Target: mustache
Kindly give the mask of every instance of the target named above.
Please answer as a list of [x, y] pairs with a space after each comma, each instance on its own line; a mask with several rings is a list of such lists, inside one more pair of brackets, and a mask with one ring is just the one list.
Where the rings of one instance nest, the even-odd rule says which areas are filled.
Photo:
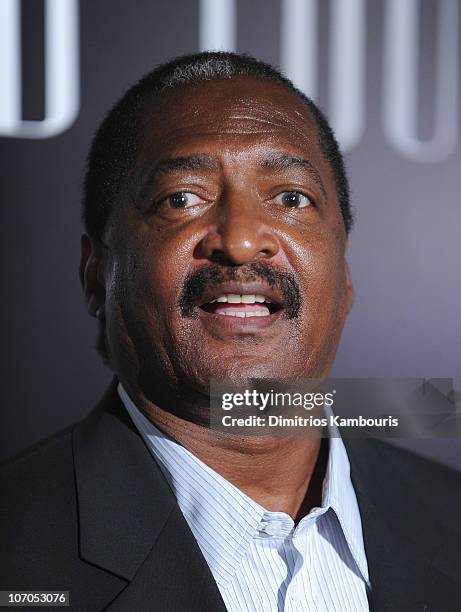
[[232, 266], [224, 266], [217, 264], [210, 265], [192, 272], [186, 277], [183, 290], [179, 302], [181, 312], [184, 317], [189, 317], [193, 316], [195, 308], [200, 301], [206, 290], [211, 286], [229, 281], [240, 282], [264, 281], [272, 288], [278, 289], [283, 296], [285, 315], [289, 320], [299, 316], [302, 301], [298, 282], [292, 273], [276, 270], [267, 263], [255, 262], [236, 267]]

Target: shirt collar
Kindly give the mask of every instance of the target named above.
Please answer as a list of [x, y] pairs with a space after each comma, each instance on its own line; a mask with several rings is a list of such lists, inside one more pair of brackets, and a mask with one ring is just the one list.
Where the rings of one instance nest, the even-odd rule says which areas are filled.
[[354, 559], [365, 581], [369, 581], [367, 561], [365, 551], [360, 513], [354, 488], [350, 476], [350, 465], [344, 444], [338, 432], [332, 432], [333, 434], [330, 438], [330, 448], [326, 474], [323, 484], [322, 507], [330, 507], [334, 511], [342, 529], [345, 538]]
[[[271, 518], [284, 516], [291, 521], [285, 513], [268, 511], [216, 472], [185, 448], [156, 428], [135, 405], [120, 383], [118, 389], [119, 396], [166, 478], [212, 572], [218, 581], [224, 583], [232, 578], [252, 539], [258, 534], [262, 524], [270, 522]], [[331, 437], [327, 468], [322, 491], [322, 507], [314, 509], [300, 521], [296, 531], [301, 530], [309, 523], [331, 510], [335, 513], [352, 555], [364, 579], [368, 582], [368, 572], [363, 540], [361, 521], [356, 497], [350, 477], [350, 467], [345, 447], [340, 437]]]

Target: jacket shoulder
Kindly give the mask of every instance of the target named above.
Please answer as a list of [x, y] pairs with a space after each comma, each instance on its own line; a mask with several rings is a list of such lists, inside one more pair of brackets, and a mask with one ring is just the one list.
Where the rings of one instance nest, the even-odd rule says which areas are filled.
[[[40, 580], [46, 567], [48, 576], [53, 571], [60, 576], [66, 563], [64, 557], [74, 555], [76, 547], [77, 515], [71, 437], [70, 428], [29, 449], [20, 455], [4, 463], [0, 469], [0, 497], [2, 501], [1, 507], [0, 538], [3, 544], [1, 559], [2, 570], [0, 574], [6, 578], [8, 588], [25, 588], [33, 585], [35, 579]], [[15, 583], [21, 576], [21, 584]]]
[[2, 544], [0, 551], [0, 590], [17, 590], [70, 591], [71, 606], [81, 610], [101, 610], [125, 587], [126, 581], [86, 562], [81, 557], [79, 547], [79, 521], [72, 438], [77, 423], [6, 462], [0, 468], [0, 540]]
[[0, 467], [0, 486], [7, 508], [33, 498], [37, 500], [49, 495], [56, 486], [68, 481], [69, 472], [73, 470], [71, 439], [71, 426], [47, 439], [27, 449], [20, 454], [2, 463]]
[[402, 478], [416, 485], [429, 484], [437, 490], [442, 489], [445, 491], [445, 495], [450, 494], [457, 496], [461, 496], [461, 472], [438, 461], [421, 455], [393, 443], [376, 440], [375, 444], [382, 458], [388, 463], [389, 467], [397, 468]]
[[352, 463], [356, 468], [356, 474], [361, 483], [367, 483], [368, 488], [372, 490], [372, 495], [380, 504], [393, 505], [395, 512], [404, 512], [406, 508], [414, 517], [416, 513], [433, 518], [437, 523], [442, 524], [449, 530], [461, 534], [459, 523], [459, 508], [461, 504], [461, 472], [431, 459], [422, 456], [389, 442], [378, 439], [366, 439], [349, 441], [348, 450]]

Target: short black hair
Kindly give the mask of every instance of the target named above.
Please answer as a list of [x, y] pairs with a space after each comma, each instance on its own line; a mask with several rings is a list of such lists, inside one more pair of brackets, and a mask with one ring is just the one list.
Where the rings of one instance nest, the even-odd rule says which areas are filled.
[[92, 238], [101, 239], [110, 214], [119, 201], [123, 189], [127, 184], [130, 171], [136, 161], [138, 146], [138, 125], [140, 110], [147, 98], [163, 90], [206, 81], [245, 76], [271, 80], [282, 85], [301, 99], [307, 107], [317, 126], [320, 146], [332, 170], [345, 229], [349, 233], [353, 220], [350, 202], [349, 186], [343, 157], [333, 131], [324, 115], [312, 100], [295, 87], [292, 82], [273, 66], [247, 55], [227, 52], [202, 52], [180, 57], [158, 66], [128, 90], [109, 112], [97, 130], [88, 156], [84, 190], [82, 218], [86, 230]]

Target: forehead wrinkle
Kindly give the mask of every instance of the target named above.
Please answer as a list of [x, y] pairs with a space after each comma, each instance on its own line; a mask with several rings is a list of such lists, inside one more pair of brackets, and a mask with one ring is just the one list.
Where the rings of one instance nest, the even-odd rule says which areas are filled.
[[[229, 122], [237, 122], [241, 124], [263, 124], [270, 128], [294, 130], [307, 133], [309, 131], [305, 117], [301, 116], [293, 117], [287, 116], [287, 114], [277, 109], [272, 109], [264, 108], [262, 113], [244, 113], [234, 112], [224, 115], [220, 124], [225, 126]], [[299, 125], [301, 119], [303, 126]], [[208, 116], [207, 121], [210, 121]]]
[[[316, 135], [316, 126], [312, 126], [312, 119], [308, 113], [302, 112], [296, 106], [290, 107], [288, 111], [269, 98], [262, 100], [249, 97], [242, 97], [233, 100], [223, 99], [217, 99], [212, 105], [194, 100], [185, 109], [181, 109], [181, 115], [177, 116], [176, 112], [169, 116], [166, 122], [167, 137], [170, 142], [177, 138], [187, 137], [193, 132], [195, 136], [218, 135], [233, 135], [240, 134], [245, 135], [260, 134], [264, 136], [275, 135], [277, 131], [285, 131], [287, 136], [311, 140]], [[149, 127], [156, 127], [157, 119], [155, 114], [144, 114], [146, 124], [144, 132], [149, 131]], [[171, 107], [161, 108], [160, 114], [166, 109], [168, 116], [171, 111]]]
[[208, 124], [198, 125], [200, 124], [189, 125], [174, 130], [170, 130], [168, 134], [168, 140], [173, 143], [176, 138], [179, 143], [184, 139], [189, 139], [191, 136], [195, 138], [205, 137], [209, 135], [213, 136], [220, 135], [256, 135], [261, 134], [274, 136], [274, 130], [264, 126], [252, 126], [249, 124], [245, 126], [241, 124], [237, 126], [229, 125], [212, 126]]
[[298, 142], [302, 147], [302, 144], [313, 143], [315, 139], [313, 134], [306, 129], [302, 130], [294, 122], [280, 123], [264, 120], [242, 120], [238, 121], [226, 119], [221, 122], [207, 120], [183, 123], [179, 126], [168, 126], [167, 133], [162, 135], [164, 140], [173, 143], [176, 141], [180, 143], [191, 138], [198, 138], [210, 136], [214, 137], [239, 136], [257, 136], [259, 135], [273, 139], [288, 138], [293, 142]]
[[286, 112], [282, 111], [276, 107], [263, 107], [260, 109], [251, 109], [255, 112], [250, 113], [248, 112], [239, 112], [238, 109], [234, 110], [234, 109], [226, 115], [226, 119], [237, 120], [256, 121], [279, 125], [283, 125], [297, 123], [300, 118], [304, 122], [306, 122], [306, 118], [299, 114], [295, 117], [290, 117]]
[[[181, 115], [181, 125], [180, 130], [201, 129], [205, 128], [206, 132], [216, 132], [220, 129], [213, 129], [213, 124], [217, 124], [223, 132], [229, 130], [226, 124], [236, 122], [240, 123], [240, 127], [254, 132], [255, 128], [248, 128], [248, 124], [263, 124], [269, 127], [286, 129], [307, 134], [312, 131], [310, 126], [311, 118], [302, 113], [296, 108], [287, 111], [267, 99], [263, 105], [259, 99], [255, 104], [252, 100], [240, 99], [229, 103], [224, 100], [211, 109], [205, 105], [192, 106]], [[239, 128], [232, 126], [231, 132], [238, 130]], [[245, 126], [241, 126], [242, 122]]]
[[272, 119], [267, 119], [262, 117], [258, 117], [249, 115], [230, 115], [226, 117], [226, 120], [233, 120], [251, 122], [255, 122], [279, 126], [281, 127], [285, 125], [283, 122], [279, 123], [275, 121], [271, 118]]
[[200, 129], [213, 130], [226, 129], [229, 124], [237, 129], [240, 125], [262, 124], [273, 129], [275, 128], [306, 133], [311, 132], [305, 120], [301, 121], [297, 118], [286, 117], [282, 112], [277, 117], [274, 114], [266, 113], [260, 115], [236, 113], [228, 114], [220, 112], [216, 116], [209, 112], [197, 113], [190, 115], [182, 115], [178, 126], [173, 125], [178, 122], [173, 120], [172, 132], [177, 132]]

